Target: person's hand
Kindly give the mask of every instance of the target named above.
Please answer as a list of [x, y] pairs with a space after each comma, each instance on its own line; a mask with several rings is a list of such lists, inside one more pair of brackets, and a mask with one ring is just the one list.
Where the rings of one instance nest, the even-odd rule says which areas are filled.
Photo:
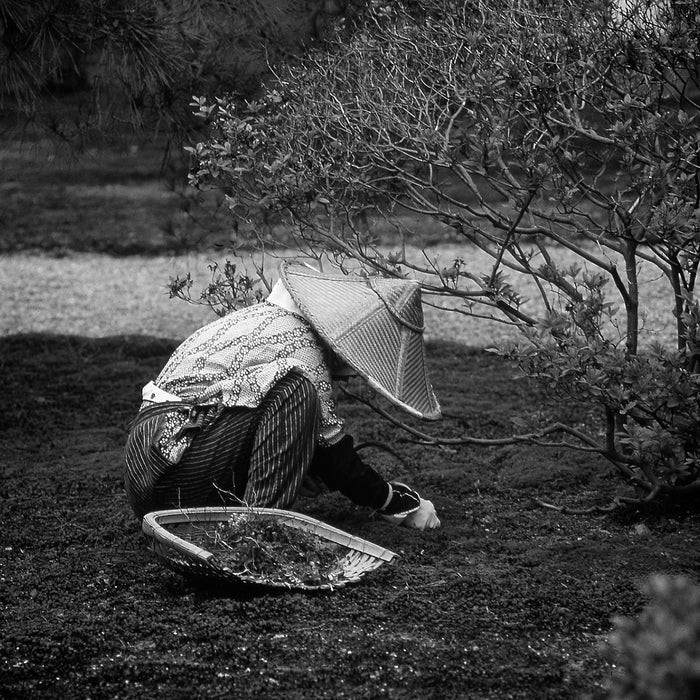
[[421, 498], [419, 508], [408, 515], [401, 524], [407, 527], [415, 528], [420, 530], [440, 528], [440, 521], [436, 513], [435, 507], [431, 501]]
[[391, 489], [391, 494], [387, 504], [380, 511], [382, 518], [392, 523], [421, 530], [439, 527], [440, 522], [437, 516], [432, 502], [421, 498], [417, 492], [401, 482], [391, 482], [389, 485]]

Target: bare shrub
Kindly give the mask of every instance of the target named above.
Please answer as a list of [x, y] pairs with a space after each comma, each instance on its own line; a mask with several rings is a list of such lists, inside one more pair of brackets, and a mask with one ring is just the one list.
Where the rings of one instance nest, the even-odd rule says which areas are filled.
[[[349, 271], [359, 264], [370, 274], [416, 277], [433, 304], [449, 299], [454, 312], [518, 326], [524, 342], [500, 350], [519, 361], [527, 374], [543, 382], [553, 395], [599, 408], [599, 421], [582, 430], [560, 423], [534, 427], [513, 439], [570, 446], [602, 454], [636, 490], [635, 498], [694, 491], [700, 487], [698, 311], [694, 295], [700, 253], [700, 179], [699, 142], [700, 16], [691, 0], [632, 0], [616, 5], [604, 0], [475, 0], [469, 2], [427, 1], [402, 4], [372, 3], [360, 28], [279, 74], [260, 99], [242, 104], [231, 98], [199, 99], [194, 107], [210, 127], [210, 138], [192, 150], [197, 162], [190, 179], [196, 187], [224, 187], [232, 214], [245, 223], [261, 208], [288, 222], [292, 244], [305, 256]], [[643, 326], [644, 290], [638, 275], [642, 262], [667, 281], [662, 305], [676, 317], [676, 346], [663, 348], [650, 341], [654, 329]], [[492, 257], [489, 273], [472, 271], [468, 256], [443, 262], [424, 253], [424, 226], [448, 228], [451, 236]], [[513, 280], [515, 272], [534, 281], [538, 304], [526, 298]], [[252, 225], [246, 243], [260, 249], [276, 242]], [[564, 267], [557, 262], [557, 250], [573, 252], [578, 263]], [[369, 206], [377, 215], [368, 227], [364, 216]]]

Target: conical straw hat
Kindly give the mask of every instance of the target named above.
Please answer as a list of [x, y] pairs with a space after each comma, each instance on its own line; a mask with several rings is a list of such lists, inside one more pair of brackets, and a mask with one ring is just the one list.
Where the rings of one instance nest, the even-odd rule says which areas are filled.
[[414, 281], [374, 277], [328, 275], [302, 265], [283, 262], [280, 271], [282, 281], [303, 314], [326, 344], [373, 387], [391, 401], [411, 414], [426, 419], [439, 419], [440, 407], [426, 374], [423, 335], [423, 314], [419, 284]]

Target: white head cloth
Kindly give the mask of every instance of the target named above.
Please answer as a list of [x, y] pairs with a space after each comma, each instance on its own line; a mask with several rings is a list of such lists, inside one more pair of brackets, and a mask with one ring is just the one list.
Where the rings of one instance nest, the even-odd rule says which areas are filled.
[[294, 300], [281, 280], [278, 280], [275, 284], [266, 300], [268, 302], [276, 305], [286, 310], [297, 314], [303, 317], [304, 315]]

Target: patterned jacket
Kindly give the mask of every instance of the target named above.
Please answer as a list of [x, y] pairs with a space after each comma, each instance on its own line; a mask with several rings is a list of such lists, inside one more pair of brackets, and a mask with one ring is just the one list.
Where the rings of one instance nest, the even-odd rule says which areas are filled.
[[[267, 301], [233, 312], [214, 321], [194, 332], [175, 351], [155, 381], [158, 388], [184, 401], [198, 405], [220, 404], [229, 407], [237, 406], [255, 408], [275, 383], [292, 370], [304, 375], [316, 388], [320, 404], [320, 444], [326, 446], [336, 444], [343, 436], [344, 421], [337, 416], [329, 367], [329, 353], [309, 324], [302, 316]], [[174, 439], [181, 426], [177, 421], [184, 422], [181, 414], [175, 414], [160, 442], [161, 449], [175, 461], [188, 445], [188, 438]], [[145, 394], [142, 408], [151, 403]]]

